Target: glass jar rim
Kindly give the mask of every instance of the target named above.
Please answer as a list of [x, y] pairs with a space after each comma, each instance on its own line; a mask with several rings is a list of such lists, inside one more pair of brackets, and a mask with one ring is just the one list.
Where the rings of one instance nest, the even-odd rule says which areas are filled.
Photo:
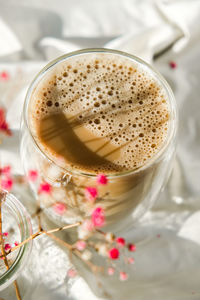
[[143, 171], [159, 160], [169, 145], [174, 139], [176, 135], [177, 129], [178, 117], [177, 106], [174, 95], [169, 85], [165, 79], [156, 69], [146, 62], [140, 58], [128, 53], [122, 51], [104, 48], [87, 48], [68, 53], [61, 56], [49, 62], [35, 77], [29, 87], [26, 95], [25, 100], [23, 111], [23, 117], [24, 123], [32, 139], [34, 144], [37, 149], [48, 161], [61, 168], [65, 174], [71, 176], [76, 175], [88, 177], [96, 177], [96, 174], [88, 172], [84, 172], [80, 170], [63, 168], [65, 167], [59, 165], [48, 156], [40, 147], [34, 137], [29, 126], [28, 119], [28, 110], [29, 100], [33, 90], [41, 78], [50, 70], [56, 65], [66, 60], [71, 57], [81, 55], [92, 53], [104, 53], [118, 55], [129, 59], [141, 65], [147, 69], [150, 70], [151, 74], [155, 77], [165, 90], [168, 100], [170, 107], [170, 127], [168, 131], [168, 135], [165, 142], [159, 150], [154, 156], [141, 166], [141, 167], [112, 174], [106, 174], [109, 179], [130, 175]]
[[[21, 241], [23, 241], [29, 237], [32, 233], [32, 228], [31, 219], [27, 211], [23, 205], [21, 203], [14, 195], [9, 193], [6, 191], [2, 190], [3, 193], [5, 193], [6, 199], [2, 205], [6, 205], [9, 210], [15, 215], [16, 219], [18, 218], [22, 231], [22, 233], [20, 229], [21, 238]], [[29, 241], [29, 242], [19, 248], [19, 250], [15, 259], [11, 266], [1, 275], [0, 276], [0, 290], [2, 290], [12, 283], [15, 280], [25, 264], [32, 248], [32, 240]]]

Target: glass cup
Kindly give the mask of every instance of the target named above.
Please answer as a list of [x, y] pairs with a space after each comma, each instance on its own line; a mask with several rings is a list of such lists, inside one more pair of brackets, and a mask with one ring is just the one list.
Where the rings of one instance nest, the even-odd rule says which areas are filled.
[[[44, 76], [46, 75], [56, 66], [74, 56], [87, 55], [102, 53], [119, 56], [135, 62], [140, 66], [146, 68], [159, 84], [164, 88], [169, 102], [170, 118], [168, 135], [160, 150], [145, 164], [140, 168], [122, 172], [111, 175], [107, 175], [108, 180], [108, 184], [104, 186], [98, 186], [99, 197], [94, 205], [105, 208], [106, 219], [109, 230], [114, 229], [115, 231], [124, 228], [138, 220], [151, 207], [165, 183], [171, 171], [175, 150], [175, 143], [177, 124], [177, 110], [175, 100], [171, 89], [163, 77], [152, 67], [140, 59], [132, 55], [120, 51], [104, 49], [84, 49], [60, 57], [49, 63], [35, 78], [29, 88], [26, 96], [23, 114], [21, 148], [21, 155], [25, 171], [28, 176], [30, 170], [35, 170], [38, 175], [37, 179], [30, 181], [30, 185], [40, 206], [44, 209], [46, 214], [56, 223], [60, 225], [64, 223], [72, 223], [83, 219], [89, 215], [90, 211], [90, 204], [85, 200], [85, 187], [97, 187], [96, 178], [96, 174], [78, 171], [76, 169], [63, 167], [62, 161], [54, 161], [39, 146], [31, 130], [28, 115], [30, 97], [34, 89]], [[51, 193], [39, 193], [42, 182], [50, 185], [51, 189]], [[56, 212], [56, 208], [61, 204], [67, 209], [61, 214]]]
[[[13, 195], [3, 191], [0, 191], [0, 195], [2, 199], [2, 230], [4, 241], [4, 248], [7, 247], [6, 251], [11, 247], [15, 246], [29, 237], [32, 233], [32, 228], [30, 218], [25, 208]], [[9, 269], [6, 268], [3, 259], [0, 260], [0, 291], [8, 287], [18, 276], [23, 269], [26, 263], [31, 251], [32, 245], [32, 240], [26, 244], [7, 255]]]

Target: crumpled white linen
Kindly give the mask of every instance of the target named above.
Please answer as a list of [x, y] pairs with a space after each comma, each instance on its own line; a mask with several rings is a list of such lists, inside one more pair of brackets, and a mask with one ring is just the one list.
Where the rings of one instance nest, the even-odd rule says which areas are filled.
[[[122, 233], [130, 240], [135, 240], [137, 247], [135, 258], [135, 264], [132, 269], [129, 281], [122, 283], [116, 279], [101, 278], [105, 291], [111, 295], [111, 299], [117, 300], [126, 299], [145, 300], [149, 299], [160, 300], [183, 300], [200, 299], [200, 186], [199, 182], [200, 176], [200, 121], [199, 114], [200, 106], [199, 97], [200, 89], [199, 85], [200, 71], [200, 0], [162, 0], [158, 1], [132, 0], [91, 0], [30, 1], [20, 0], [16, 3], [12, 0], [4, 2], [0, 0], [0, 73], [4, 70], [9, 71], [10, 77], [8, 82], [0, 81], [0, 104], [6, 108], [8, 121], [14, 133], [13, 138], [5, 138], [0, 148], [0, 163], [5, 164], [12, 162], [15, 173], [23, 173], [18, 151], [20, 120], [24, 99], [28, 86], [35, 75], [48, 61], [64, 53], [87, 47], [105, 47], [123, 50], [138, 56], [153, 64], [166, 78], [174, 91], [179, 110], [179, 123], [177, 155], [172, 174], [167, 186], [160, 196], [152, 210], [145, 215], [135, 227]], [[26, 272], [33, 274], [33, 283], [27, 285], [23, 300], [65, 299], [74, 300], [95, 300], [100, 299], [92, 292], [88, 286], [93, 287], [93, 276], [82, 269], [83, 276], [71, 281], [66, 279], [66, 272], [69, 267], [69, 262], [61, 249], [49, 241], [45, 246], [42, 240], [35, 243], [34, 253], [40, 250], [41, 254], [36, 262], [37, 270], [27, 268]], [[49, 258], [49, 252], [56, 253], [60, 251], [61, 261], [66, 260], [65, 269], [60, 267], [56, 269], [47, 262]], [[31, 196], [29, 191], [21, 192], [18, 189], [17, 194], [28, 208]], [[173, 59], [177, 64], [177, 69], [171, 69], [168, 64]], [[0, 292], [0, 296], [4, 297], [4, 292]], [[11, 295], [4, 299], [13, 299]]]

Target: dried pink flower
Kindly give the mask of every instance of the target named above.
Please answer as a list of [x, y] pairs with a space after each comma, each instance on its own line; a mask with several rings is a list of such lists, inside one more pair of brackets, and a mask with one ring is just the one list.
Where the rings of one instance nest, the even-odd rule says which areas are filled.
[[129, 251], [133, 252], [136, 251], [136, 246], [133, 244], [129, 244], [128, 247]]
[[10, 79], [10, 74], [6, 71], [2, 71], [0, 74], [0, 80], [6, 81]]
[[10, 248], [11, 250], [11, 245], [8, 243], [7, 242], [4, 246], [5, 251], [9, 250]]
[[121, 271], [120, 274], [120, 280], [123, 281], [127, 280], [128, 278], [128, 274], [125, 272]]
[[0, 130], [7, 134], [8, 135], [12, 135], [12, 134], [7, 122], [6, 123], [5, 112], [1, 107], [0, 109]]
[[38, 173], [37, 170], [29, 170], [28, 173], [28, 180], [34, 182], [36, 181], [38, 177]]
[[116, 243], [117, 243], [119, 247], [124, 247], [125, 245], [125, 239], [121, 237], [117, 237], [119, 238], [116, 238]]
[[99, 207], [98, 207], [94, 209], [92, 213], [91, 219], [94, 226], [96, 227], [100, 227], [104, 226], [105, 222], [105, 214], [103, 208]]
[[8, 232], [4, 232], [3, 235], [5, 237], [7, 237], [9, 233]]
[[1, 187], [6, 190], [9, 191], [12, 189], [13, 185], [13, 180], [12, 179], [8, 177], [9, 178], [3, 179], [1, 181]]
[[98, 192], [96, 188], [94, 187], [86, 187], [85, 190], [85, 195], [86, 199], [92, 202], [94, 202], [98, 194]]
[[89, 237], [87, 236], [90, 236], [94, 229], [94, 226], [91, 220], [87, 219], [83, 221], [82, 225], [78, 227], [78, 235], [79, 239], [85, 239]]
[[110, 276], [114, 274], [115, 273], [115, 269], [113, 267], [109, 267], [107, 271], [108, 272], [108, 276], [109, 274]]
[[77, 271], [75, 269], [71, 268], [67, 271], [67, 275], [69, 278], [73, 278], [77, 276]]
[[109, 253], [109, 259], [110, 257], [113, 261], [114, 260], [119, 258], [120, 254], [119, 250], [117, 248], [113, 248], [109, 250], [108, 255]]
[[84, 220], [84, 221], [81, 227], [85, 230], [90, 231], [90, 232], [93, 231], [94, 227], [94, 226], [91, 220], [88, 219]]
[[56, 202], [53, 206], [54, 211], [58, 214], [61, 215], [63, 215], [67, 208], [66, 204], [65, 204], [61, 202]]
[[78, 240], [76, 243], [76, 249], [80, 251], [82, 251], [86, 248], [86, 244], [87, 245], [85, 241], [81, 240]]
[[50, 194], [51, 193], [51, 189], [52, 189], [50, 184], [45, 182], [40, 184], [38, 192], [39, 194], [43, 193]]
[[106, 185], [108, 182], [108, 181], [107, 177], [103, 174], [98, 174], [97, 177], [97, 183], [102, 185]]
[[20, 245], [18, 244], [20, 243], [16, 241], [14, 244], [16, 246]]
[[10, 166], [6, 166], [2, 168], [0, 168], [0, 175], [4, 175], [9, 176], [11, 171], [11, 167]]
[[135, 261], [134, 258], [130, 257], [128, 259], [128, 263], [130, 264], [134, 264]]
[[177, 68], [177, 63], [173, 61], [170, 61], [169, 64], [169, 66], [173, 69]]

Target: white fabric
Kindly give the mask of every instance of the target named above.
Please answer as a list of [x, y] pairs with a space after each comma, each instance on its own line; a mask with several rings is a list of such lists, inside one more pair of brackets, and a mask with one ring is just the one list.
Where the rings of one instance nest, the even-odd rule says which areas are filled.
[[[160, 300], [200, 300], [199, 282], [200, 274], [200, 186], [199, 182], [200, 174], [200, 120], [199, 116], [200, 104], [199, 100], [200, 88], [199, 82], [200, 74], [200, 0], [162, 0], [158, 1], [132, 0], [64, 0], [32, 1], [20, 0], [16, 2], [11, 0], [4, 1], [0, 0], [0, 73], [4, 70], [8, 71], [12, 78], [7, 82], [0, 80], [0, 102], [7, 110], [8, 121], [14, 131], [14, 138], [5, 138], [0, 148], [0, 158], [2, 163], [6, 164], [11, 162], [16, 173], [22, 172], [21, 164], [17, 150], [19, 146], [19, 129], [20, 117], [27, 88], [37, 72], [50, 60], [64, 53], [81, 48], [92, 47], [103, 47], [119, 49], [139, 56], [151, 63], [166, 77], [174, 92], [178, 103], [180, 118], [177, 157], [172, 175], [167, 186], [154, 207], [140, 222], [136, 227], [124, 233], [128, 240], [135, 239], [137, 246], [137, 251], [135, 255], [136, 262], [130, 274], [130, 280], [122, 284], [116, 279], [101, 279], [104, 287], [114, 300], [128, 299], [145, 300], [149, 299]], [[66, 255], [47, 239], [47, 245], [42, 239], [35, 244], [34, 254], [41, 250], [41, 256], [35, 260], [36, 268], [27, 267], [27, 272], [32, 274], [33, 282], [27, 284], [24, 300], [51, 300], [55, 299], [94, 300], [98, 299], [89, 288], [84, 279], [80, 278], [67, 281], [66, 274], [69, 263]], [[27, 206], [31, 197], [30, 192], [17, 190], [17, 194]], [[92, 275], [83, 270], [84, 276], [89, 285], [94, 287]], [[57, 257], [60, 250], [61, 264], [56, 269], [59, 259], [53, 260], [53, 264], [48, 263], [52, 253]], [[168, 64], [173, 59], [177, 64], [177, 69], [171, 69]], [[5, 296], [4, 292], [0, 293], [0, 297], [11, 300], [13, 296]]]

